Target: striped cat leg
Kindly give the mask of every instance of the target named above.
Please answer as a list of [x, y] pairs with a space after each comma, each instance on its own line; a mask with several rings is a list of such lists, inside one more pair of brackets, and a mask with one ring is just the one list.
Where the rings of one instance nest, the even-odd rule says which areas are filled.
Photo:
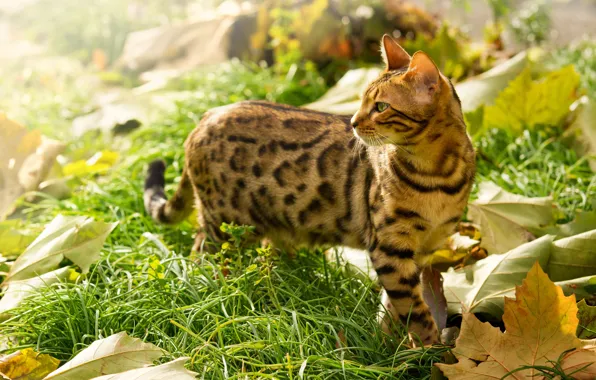
[[422, 288], [420, 282], [420, 269], [414, 260], [414, 254], [413, 250], [378, 243], [371, 252], [371, 258], [380, 281], [385, 290], [391, 307], [387, 308], [388, 313], [383, 321], [383, 327], [386, 332], [390, 331], [391, 320], [385, 319], [389, 317], [394, 320], [398, 320], [408, 327], [409, 332], [417, 336], [414, 340], [415, 342], [419, 339], [425, 344], [438, 343], [439, 337], [437, 327], [428, 307], [422, 297]]

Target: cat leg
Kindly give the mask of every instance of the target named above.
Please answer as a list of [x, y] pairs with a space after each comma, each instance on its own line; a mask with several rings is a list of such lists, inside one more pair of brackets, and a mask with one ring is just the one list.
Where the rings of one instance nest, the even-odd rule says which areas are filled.
[[192, 251], [196, 253], [213, 253], [216, 251], [213, 245], [209, 241], [208, 235], [201, 229], [195, 234], [195, 241], [193, 246]]
[[216, 253], [219, 249], [221, 244], [226, 241], [224, 233], [219, 229], [219, 224], [207, 220], [206, 216], [198, 214], [198, 222], [199, 228], [196, 234], [192, 251], [199, 253]]
[[420, 278], [421, 271], [414, 259], [414, 251], [408, 248], [398, 247], [394, 244], [386, 245], [381, 242], [376, 242], [369, 249], [372, 262], [387, 296], [387, 312], [382, 321], [384, 331], [390, 333], [392, 321], [399, 321], [408, 327], [411, 337], [415, 344], [419, 339], [425, 345], [439, 342], [438, 330], [429, 308], [423, 299]]

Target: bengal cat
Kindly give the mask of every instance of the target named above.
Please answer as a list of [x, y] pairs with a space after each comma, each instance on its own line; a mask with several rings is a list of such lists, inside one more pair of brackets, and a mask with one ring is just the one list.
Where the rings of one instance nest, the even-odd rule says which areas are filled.
[[[341, 245], [368, 250], [375, 269], [390, 301], [389, 316], [408, 324], [408, 329], [426, 344], [437, 342], [439, 333], [421, 293], [420, 271], [430, 253], [437, 249], [453, 231], [466, 206], [475, 171], [475, 154], [464, 123], [460, 103], [453, 87], [424, 52], [417, 52], [411, 57], [387, 34], [380, 45], [387, 69], [365, 90], [360, 110], [351, 118], [261, 101], [247, 101], [213, 109], [207, 113], [185, 142], [185, 164], [180, 184], [174, 196], [168, 201], [164, 192], [164, 163], [158, 160], [150, 165], [145, 187], [145, 208], [157, 222], [174, 224], [188, 217], [195, 205], [201, 230], [196, 236], [196, 249], [207, 236], [218, 243], [227, 239], [218, 228], [223, 221], [255, 226], [258, 237], [266, 237], [277, 246], [287, 248], [299, 245]], [[383, 323], [386, 332], [390, 323], [386, 318]]]

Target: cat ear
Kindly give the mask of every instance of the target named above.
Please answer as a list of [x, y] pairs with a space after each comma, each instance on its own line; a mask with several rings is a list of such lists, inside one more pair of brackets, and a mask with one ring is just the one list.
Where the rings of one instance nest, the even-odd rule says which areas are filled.
[[410, 63], [411, 58], [409, 54], [397, 43], [392, 39], [389, 35], [385, 34], [382, 39], [381, 46], [381, 51], [383, 59], [386, 65], [386, 70], [389, 71], [396, 70], [408, 67]]
[[427, 54], [421, 51], [417, 51], [413, 56], [410, 63], [405, 77], [413, 80], [418, 89], [424, 92], [432, 93], [437, 90], [439, 86], [440, 74], [438, 68]]

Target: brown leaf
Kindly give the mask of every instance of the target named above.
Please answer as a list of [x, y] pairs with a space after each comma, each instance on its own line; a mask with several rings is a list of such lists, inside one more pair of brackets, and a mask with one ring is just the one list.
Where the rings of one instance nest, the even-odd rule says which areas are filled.
[[574, 294], [568, 297], [564, 296], [562, 289], [554, 284], [543, 271], [537, 262], [532, 268], [521, 286], [516, 287], [516, 300], [505, 298], [505, 310], [503, 318], [506, 329], [505, 333], [487, 323], [482, 323], [471, 313], [464, 314], [461, 333], [456, 342], [456, 347], [453, 351], [459, 361], [456, 365], [436, 364], [449, 379], [490, 379], [501, 378], [509, 374], [507, 378], [522, 379], [543, 379], [542, 373], [534, 368], [526, 368], [510, 374], [510, 372], [525, 366], [543, 366], [552, 367], [552, 362], [556, 362], [562, 354], [569, 350], [575, 350], [565, 355], [561, 364], [566, 373], [570, 373], [584, 365], [590, 365], [578, 373], [583, 379], [596, 375], [596, 353], [591, 349], [581, 349], [582, 343], [575, 334], [578, 325], [577, 308]]
[[573, 373], [573, 378], [579, 380], [594, 380], [596, 377], [596, 352], [594, 348], [590, 349], [582, 349], [573, 351], [567, 354], [562, 360], [561, 367], [565, 373]]
[[422, 272], [423, 296], [424, 300], [429, 307], [432, 315], [440, 331], [446, 327], [447, 315], [447, 302], [443, 290], [443, 279], [439, 271], [430, 267], [426, 267]]

